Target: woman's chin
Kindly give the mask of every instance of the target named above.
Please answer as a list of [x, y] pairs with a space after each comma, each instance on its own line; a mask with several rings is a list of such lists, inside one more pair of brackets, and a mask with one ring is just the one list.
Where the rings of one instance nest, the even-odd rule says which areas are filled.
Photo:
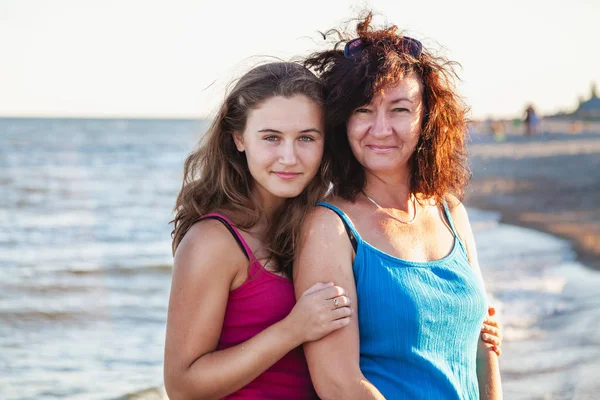
[[377, 174], [388, 174], [392, 173], [394, 174], [406, 167], [406, 164], [395, 162], [369, 162], [362, 166], [372, 173]]
[[289, 188], [291, 189], [277, 190], [271, 192], [272, 195], [279, 198], [284, 199], [288, 199], [296, 197], [300, 195], [303, 189], [303, 188], [299, 190]]

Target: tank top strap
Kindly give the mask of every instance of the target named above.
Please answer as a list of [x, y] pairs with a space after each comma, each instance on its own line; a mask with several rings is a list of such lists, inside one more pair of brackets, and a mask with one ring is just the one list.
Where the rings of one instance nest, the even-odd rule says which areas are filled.
[[446, 200], [444, 198], [443, 201], [443, 206], [445, 215], [449, 225], [456, 239], [461, 243], [462, 243], [460, 237], [457, 232], [453, 222], [449, 208]]
[[210, 213], [204, 215], [197, 220], [199, 221], [205, 219], [215, 219], [219, 221], [225, 225], [232, 235], [250, 262], [252, 267], [257, 260], [249, 246], [241, 234], [238, 230], [234, 225], [230, 219], [223, 215], [218, 213]]
[[350, 219], [342, 210], [335, 206], [329, 203], [323, 202], [319, 202], [315, 205], [324, 207], [329, 209], [336, 213], [339, 216], [343, 223], [348, 236], [356, 253], [358, 245], [362, 240], [358, 232]]

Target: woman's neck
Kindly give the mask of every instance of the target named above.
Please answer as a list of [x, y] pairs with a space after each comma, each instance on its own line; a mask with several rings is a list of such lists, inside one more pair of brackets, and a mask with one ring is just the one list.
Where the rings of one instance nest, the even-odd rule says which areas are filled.
[[403, 174], [398, 174], [394, 176], [384, 176], [366, 172], [365, 177], [366, 182], [363, 191], [366, 195], [373, 199], [384, 208], [391, 208], [408, 211], [412, 197], [410, 181], [410, 176], [408, 172]]
[[277, 197], [263, 189], [255, 188], [252, 192], [253, 197], [260, 205], [262, 212], [257, 222], [251, 229], [257, 237], [263, 237], [266, 233], [269, 227], [269, 225], [275, 218], [278, 212], [281, 210], [285, 203], [285, 198]]
[[254, 191], [255, 197], [261, 204], [265, 219], [269, 221], [279, 212], [284, 205], [285, 201], [285, 198], [277, 197], [265, 191], [256, 190]]

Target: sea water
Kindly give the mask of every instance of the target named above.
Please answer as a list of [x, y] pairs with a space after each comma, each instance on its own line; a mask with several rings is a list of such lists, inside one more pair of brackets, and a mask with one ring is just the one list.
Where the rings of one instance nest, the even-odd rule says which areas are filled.
[[[164, 120], [0, 119], [0, 398], [7, 400], [70, 399], [162, 398], [162, 376], [165, 328], [172, 262], [169, 221], [182, 178], [183, 162], [207, 126], [200, 121]], [[498, 213], [469, 210], [490, 302], [497, 306], [505, 335], [501, 362], [506, 399], [596, 399], [600, 390], [600, 275], [575, 262], [569, 242], [532, 230], [500, 224]]]

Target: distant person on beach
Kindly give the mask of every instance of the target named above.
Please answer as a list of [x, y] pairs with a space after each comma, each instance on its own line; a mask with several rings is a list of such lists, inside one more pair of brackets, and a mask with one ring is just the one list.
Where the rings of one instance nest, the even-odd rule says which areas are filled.
[[[322, 109], [323, 89], [319, 80], [307, 69], [297, 63], [271, 63], [254, 68], [240, 79], [225, 100], [205, 137], [205, 143], [192, 153], [185, 162], [184, 183], [176, 202], [173, 244], [175, 256], [168, 315], [164, 369], [166, 390], [171, 400], [186, 399], [316, 399], [301, 344], [318, 339], [347, 325], [353, 314], [344, 289], [328, 281], [315, 283], [296, 300], [289, 270], [274, 262], [268, 238], [282, 238], [276, 221], [286, 209], [302, 209], [322, 198], [329, 185], [326, 172], [328, 164], [322, 160], [325, 141]], [[299, 231], [300, 221], [279, 218], [283, 225], [295, 224]]]
[[[460, 201], [469, 177], [466, 154], [466, 110], [452, 84], [453, 70], [446, 59], [433, 55], [418, 40], [399, 34], [396, 26], [383, 29], [372, 28], [370, 14], [357, 25], [357, 35], [351, 40], [342, 40], [334, 48], [311, 55], [304, 63], [322, 78], [325, 86], [326, 144], [332, 155], [333, 193], [308, 214], [296, 251], [294, 281], [297, 297], [317, 282], [332, 281], [345, 288], [356, 311], [348, 326], [318, 340], [305, 343], [304, 348], [312, 379], [319, 397], [326, 399], [498, 399], [502, 397], [497, 357], [492, 345], [480, 341], [481, 329], [489, 309], [467, 211]], [[485, 325], [484, 336], [498, 334], [496, 326]]]
[[539, 124], [539, 119], [535, 110], [532, 104], [529, 104], [526, 109], [524, 119], [526, 131], [526, 136], [531, 136], [538, 132]]
[[506, 135], [504, 125], [501, 120], [495, 120], [490, 118], [488, 121], [490, 128], [491, 129], [493, 138], [498, 142], [502, 142], [506, 139]]

